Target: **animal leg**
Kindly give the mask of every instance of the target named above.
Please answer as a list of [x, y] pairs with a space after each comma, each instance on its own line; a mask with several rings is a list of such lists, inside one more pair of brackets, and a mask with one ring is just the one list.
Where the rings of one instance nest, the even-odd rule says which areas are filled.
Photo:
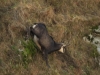
[[46, 63], [46, 65], [50, 68], [49, 64], [48, 63], [48, 55], [47, 51], [44, 51], [44, 56]]

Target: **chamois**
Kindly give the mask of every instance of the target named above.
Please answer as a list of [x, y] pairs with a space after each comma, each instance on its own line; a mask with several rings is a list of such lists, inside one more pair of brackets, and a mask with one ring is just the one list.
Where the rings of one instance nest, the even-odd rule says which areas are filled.
[[64, 53], [65, 47], [66, 45], [63, 43], [59, 43], [59, 44], [55, 42], [51, 36], [49, 35], [46, 27], [45, 24], [41, 23], [33, 23], [35, 24], [31, 26], [30, 29], [30, 33], [38, 47], [43, 51], [44, 55], [44, 57], [46, 61], [47, 66], [49, 67], [48, 60], [48, 54], [52, 53], [53, 52], [58, 50], [63, 53]]

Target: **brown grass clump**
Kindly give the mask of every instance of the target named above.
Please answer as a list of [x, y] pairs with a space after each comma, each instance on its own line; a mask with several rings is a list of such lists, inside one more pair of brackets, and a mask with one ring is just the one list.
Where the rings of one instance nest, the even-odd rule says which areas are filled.
[[40, 11], [39, 18], [40, 16], [40, 21], [44, 21], [45, 22], [46, 21], [50, 23], [50, 21], [51, 23], [55, 15], [54, 10], [52, 7], [47, 7], [49, 8], [45, 8], [45, 10], [41, 12]]
[[[98, 25], [100, 22], [100, 0], [52, 0], [6, 0], [1, 0], [0, 3], [0, 75], [48, 75], [95, 75], [99, 75], [100, 71], [99, 73], [100, 68], [97, 65], [94, 58], [91, 54], [94, 54], [91, 52], [96, 49], [94, 46], [83, 41], [83, 39], [82, 39], [84, 35], [91, 33], [91, 30], [92, 26]], [[22, 61], [21, 61], [19, 53], [17, 53], [19, 47], [22, 47], [20, 43], [19, 45], [19, 40], [24, 40], [26, 30], [26, 26], [29, 26], [36, 22], [41, 22], [45, 23], [49, 33], [54, 39], [55, 41], [59, 42], [63, 42], [67, 45], [66, 47], [67, 49], [65, 54], [61, 54], [57, 52], [55, 52], [49, 55], [49, 62], [51, 67], [49, 70], [46, 66], [45, 62], [42, 58], [42, 54], [39, 52], [36, 54], [32, 61], [28, 64], [27, 68], [24, 67]]]

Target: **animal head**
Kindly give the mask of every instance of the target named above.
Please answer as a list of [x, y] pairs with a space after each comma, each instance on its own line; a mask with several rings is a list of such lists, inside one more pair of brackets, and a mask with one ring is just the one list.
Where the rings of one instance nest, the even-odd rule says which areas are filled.
[[65, 53], [66, 48], [65, 50], [66, 45], [63, 43], [61, 43], [62, 46], [61, 47], [59, 51], [59, 52], [64, 53]]
[[38, 36], [38, 37], [47, 32], [47, 30], [45, 24], [41, 23], [34, 23], [30, 28], [30, 29], [34, 34]]

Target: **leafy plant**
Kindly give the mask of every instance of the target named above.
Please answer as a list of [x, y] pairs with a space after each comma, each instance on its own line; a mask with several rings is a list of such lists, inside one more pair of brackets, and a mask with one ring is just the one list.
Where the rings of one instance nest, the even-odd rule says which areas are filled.
[[[20, 63], [26, 68], [28, 64], [28, 63], [32, 61], [34, 56], [35, 56], [36, 53], [38, 48], [34, 41], [31, 39], [30, 39], [26, 41], [22, 40], [20, 46], [19, 44], [17, 48], [17, 44], [16, 46], [12, 45], [14, 46], [11, 46], [11, 49], [15, 51], [15, 52], [19, 57], [19, 63]], [[21, 49], [19, 48], [21, 45]]]
[[32, 39], [27, 40], [29, 41], [22, 41], [22, 45], [24, 48], [24, 49], [21, 53], [22, 59], [24, 64], [27, 65], [31, 60], [32, 62], [32, 57], [36, 54], [37, 50], [38, 47], [36, 45]]

